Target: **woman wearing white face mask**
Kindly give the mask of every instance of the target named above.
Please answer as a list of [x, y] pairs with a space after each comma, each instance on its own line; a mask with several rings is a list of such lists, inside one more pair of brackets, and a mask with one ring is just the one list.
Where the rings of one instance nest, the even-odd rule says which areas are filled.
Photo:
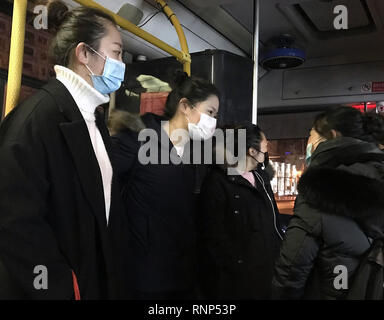
[[[194, 298], [195, 276], [196, 263], [195, 259], [196, 233], [195, 226], [196, 196], [195, 191], [199, 187], [197, 179], [198, 173], [196, 166], [185, 161], [189, 156], [187, 151], [190, 141], [188, 137], [199, 140], [207, 139], [213, 136], [216, 125], [216, 117], [219, 107], [218, 90], [208, 81], [188, 76], [184, 73], [178, 73], [173, 88], [167, 99], [164, 117], [149, 113], [138, 119], [132, 118], [128, 113], [118, 112], [111, 119], [112, 130], [118, 132], [113, 138], [116, 167], [123, 189], [122, 193], [132, 232], [132, 253], [131, 260], [134, 266], [130, 273], [136, 290], [135, 299], [177, 299]], [[138, 139], [139, 130], [146, 128], [151, 129], [159, 139], [155, 143], [157, 148], [158, 164], [142, 164], [138, 156], [141, 145]], [[173, 155], [179, 158], [180, 164], [175, 164], [172, 160], [162, 165], [161, 150], [165, 151], [167, 157]], [[184, 133], [184, 141], [179, 140], [176, 136], [175, 132]]]

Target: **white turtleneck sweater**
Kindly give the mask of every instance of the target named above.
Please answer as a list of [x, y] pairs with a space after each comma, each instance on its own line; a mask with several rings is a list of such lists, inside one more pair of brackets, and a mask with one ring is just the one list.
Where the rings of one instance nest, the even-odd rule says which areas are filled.
[[87, 81], [71, 70], [62, 66], [56, 65], [54, 69], [56, 73], [56, 77], [69, 91], [77, 105], [86, 123], [89, 133], [90, 138], [99, 166], [102, 178], [107, 222], [108, 224], [111, 199], [111, 188], [113, 172], [110, 160], [108, 155], [101, 135], [96, 125], [95, 112], [96, 108], [101, 105], [109, 102], [109, 95], [103, 95], [86, 82]]

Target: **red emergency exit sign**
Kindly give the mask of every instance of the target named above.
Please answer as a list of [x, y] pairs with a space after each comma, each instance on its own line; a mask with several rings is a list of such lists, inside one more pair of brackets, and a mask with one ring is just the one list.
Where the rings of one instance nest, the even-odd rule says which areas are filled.
[[384, 92], [384, 81], [380, 82], [372, 82], [372, 93]]
[[375, 82], [367, 82], [363, 83], [361, 87], [361, 91], [364, 93], [383, 93], [384, 91], [384, 81], [377, 81]]

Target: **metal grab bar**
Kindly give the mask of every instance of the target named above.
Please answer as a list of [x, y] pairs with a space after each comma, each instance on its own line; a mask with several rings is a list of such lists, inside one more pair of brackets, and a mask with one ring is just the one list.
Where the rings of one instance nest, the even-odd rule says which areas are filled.
[[23, 64], [24, 49], [25, 31], [26, 20], [27, 4], [27, 0], [14, 0], [13, 11], [12, 25], [11, 38], [10, 51], [9, 66], [5, 110], [4, 117], [17, 105], [19, 98], [21, 88], [21, 84]]
[[[6, 97], [5, 116], [17, 105], [19, 98], [21, 86], [24, 48], [25, 32], [27, 5], [27, 0], [14, 0], [11, 41], [10, 56], [8, 76], [8, 81]], [[152, 44], [177, 58], [183, 65], [183, 69], [189, 76], [191, 72], [191, 60], [185, 35], [179, 22], [176, 16], [164, 0], [155, 0], [159, 4], [174, 26], [178, 35], [182, 52], [176, 49], [159, 39], [116, 14], [91, 0], [73, 0], [84, 6], [96, 8], [111, 15], [119, 26]]]

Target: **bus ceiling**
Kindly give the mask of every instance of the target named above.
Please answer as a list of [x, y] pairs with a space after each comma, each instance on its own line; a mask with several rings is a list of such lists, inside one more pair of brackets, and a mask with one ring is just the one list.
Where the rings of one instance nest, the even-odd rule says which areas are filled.
[[[150, 33], [138, 27], [134, 24], [118, 15], [108, 8], [103, 6], [103, 2], [107, 3], [107, 1], [102, 1], [82, 0], [69, 1], [82, 5], [97, 8], [108, 13], [115, 18], [116, 22], [119, 26], [171, 55], [177, 58], [183, 65], [184, 71], [190, 74], [191, 70], [190, 66], [191, 60], [187, 43], [183, 30], [176, 16], [168, 5], [164, 0], [154, 0], [159, 10], [163, 12], [172, 24], [177, 34], [181, 50], [176, 49]], [[26, 16], [28, 4], [27, 0], [14, 0], [12, 28], [8, 78], [8, 84], [6, 97], [5, 116], [17, 105], [20, 95], [23, 61], [26, 20]]]
[[[275, 61], [263, 68], [257, 64], [254, 80], [258, 97], [255, 102], [260, 112], [275, 108], [286, 108], [348, 103], [358, 103], [362, 101], [384, 101], [384, 92], [365, 92], [364, 88], [377, 86], [381, 88], [384, 78], [381, 74], [382, 58], [384, 51], [383, 31], [384, 11], [384, 0], [259, 0], [259, 11], [255, 9], [256, 0], [166, 0], [173, 13], [168, 12], [168, 17], [159, 13], [159, 7], [156, 0], [62, 0], [71, 7], [93, 3], [116, 14], [134, 14], [129, 18], [133, 23], [114, 15], [129, 31], [121, 30], [125, 47], [134, 55], [143, 55], [150, 59], [156, 59], [173, 55], [188, 68], [190, 56], [189, 52], [197, 52], [209, 49], [220, 49], [245, 57], [258, 59], [259, 50], [261, 59], [265, 51], [276, 42], [276, 36], [280, 42], [291, 38], [293, 45], [305, 54], [298, 56], [304, 63], [293, 68], [284, 69], [290, 63]], [[348, 8], [348, 28], [344, 30], [335, 30], [333, 22], [335, 18], [334, 10], [336, 5], [343, 5]], [[283, 70], [270, 71], [269, 67], [275, 65]], [[14, 0], [15, 5], [28, 2], [25, 0]], [[181, 41], [182, 36], [181, 31], [185, 34], [186, 42]], [[175, 16], [180, 20], [180, 28], [175, 21]], [[6, 99], [11, 99], [15, 94], [11, 93]], [[16, 56], [11, 56], [12, 61], [17, 61]], [[259, 19], [255, 18], [258, 11]], [[16, 76], [12, 81], [18, 81]]]

